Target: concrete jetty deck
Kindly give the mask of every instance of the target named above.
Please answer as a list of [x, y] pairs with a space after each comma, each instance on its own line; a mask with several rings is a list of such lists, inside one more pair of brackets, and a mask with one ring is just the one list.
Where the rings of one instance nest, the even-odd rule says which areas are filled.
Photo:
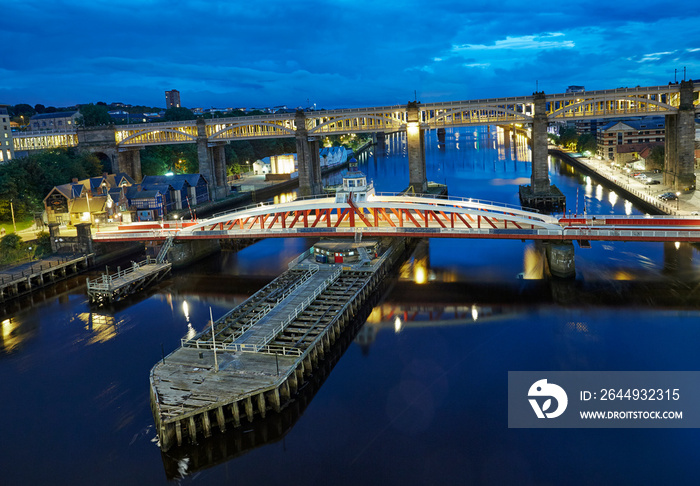
[[[405, 243], [401, 238], [377, 243], [377, 253], [354, 252], [353, 263], [316, 263], [320, 243], [290, 264], [290, 269], [238, 306], [223, 316], [205, 330], [190, 339], [183, 339], [180, 347], [153, 367], [150, 377], [151, 404], [162, 451], [185, 442], [197, 443], [197, 436], [209, 437], [215, 428], [239, 427], [243, 421], [253, 422], [256, 416], [264, 418], [268, 412], [279, 412], [296, 394], [356, 314], [402, 253]], [[360, 243], [347, 242], [349, 248]]]

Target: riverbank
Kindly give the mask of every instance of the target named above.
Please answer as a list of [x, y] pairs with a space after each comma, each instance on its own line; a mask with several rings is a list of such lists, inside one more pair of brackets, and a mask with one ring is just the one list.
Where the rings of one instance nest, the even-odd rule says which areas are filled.
[[560, 158], [584, 174], [593, 177], [604, 186], [609, 189], [621, 192], [623, 197], [635, 202], [650, 214], [685, 215], [690, 215], [696, 212], [700, 212], [700, 197], [693, 192], [686, 194], [681, 193], [676, 201], [666, 201], [659, 199], [658, 195], [674, 191], [671, 187], [664, 184], [650, 185], [644, 184], [623, 171], [612, 168], [605, 162], [592, 158], [587, 158], [575, 153], [567, 152], [561, 149], [550, 147], [549, 153]]

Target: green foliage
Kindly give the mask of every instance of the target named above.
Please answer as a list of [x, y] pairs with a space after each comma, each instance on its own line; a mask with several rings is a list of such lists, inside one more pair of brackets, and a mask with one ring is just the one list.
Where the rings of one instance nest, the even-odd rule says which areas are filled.
[[10, 252], [14, 250], [20, 250], [21, 248], [22, 238], [18, 235], [14, 233], [9, 233], [11, 234], [7, 234], [0, 239], [0, 251], [5, 252]]
[[79, 105], [80, 115], [78, 118], [77, 123], [82, 126], [88, 127], [106, 125], [112, 124], [111, 116], [110, 118], [107, 107], [103, 105], [96, 105], [91, 103], [84, 105]]
[[567, 147], [574, 148], [578, 140], [578, 136], [574, 128], [565, 128], [559, 132], [560, 143], [563, 147]]
[[146, 147], [141, 154], [141, 165], [143, 175], [162, 175], [171, 171], [178, 174], [185, 173], [199, 173], [199, 165], [196, 145], [192, 144], [176, 144], [174, 145], [166, 145]]
[[11, 107], [11, 112], [13, 116], [18, 117], [24, 116], [25, 120], [27, 124], [30, 117], [36, 114], [36, 112], [32, 106], [28, 104], [18, 104]]
[[177, 107], [175, 108], [170, 108], [166, 110], [163, 116], [163, 121], [180, 121], [193, 120], [197, 118], [189, 109], [182, 107]]
[[597, 150], [597, 142], [596, 138], [593, 134], [587, 133], [581, 135], [576, 142], [576, 146], [577, 152], [582, 153], [588, 150], [591, 154], [595, 154]]
[[661, 145], [653, 147], [647, 160], [647, 169], [656, 169], [663, 170], [665, 162], [665, 150], [664, 146]]
[[45, 232], [42, 232], [38, 234], [35, 244], [34, 252], [34, 256], [38, 258], [48, 255], [52, 253], [51, 244], [51, 239], [49, 233]]
[[94, 154], [82, 153], [74, 149], [55, 149], [36, 153], [23, 158], [16, 158], [6, 163], [0, 165], [0, 221], [11, 221], [10, 201], [13, 203], [15, 216], [18, 220], [32, 217], [34, 212], [43, 210], [43, 199], [53, 187], [70, 182], [73, 177], [83, 179], [100, 175], [103, 171], [99, 160]]

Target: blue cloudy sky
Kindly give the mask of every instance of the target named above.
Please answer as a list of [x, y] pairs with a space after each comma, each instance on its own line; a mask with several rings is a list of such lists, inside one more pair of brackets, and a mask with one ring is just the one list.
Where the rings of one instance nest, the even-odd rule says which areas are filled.
[[470, 99], [531, 94], [537, 87], [547, 93], [563, 92], [569, 84], [583, 85], [590, 90], [626, 86], [667, 84], [687, 68], [688, 78], [700, 79], [700, 2], [612, 1], [529, 2], [506, 0], [371, 0], [254, 0], [250, 1], [150, 0], [0, 0], [3, 23], [0, 29], [0, 103], [24, 103], [62, 106], [99, 101], [164, 106], [164, 90], [179, 89], [184, 107], [244, 107], [317, 105], [326, 108], [372, 106], [404, 103], [416, 96], [422, 102]]

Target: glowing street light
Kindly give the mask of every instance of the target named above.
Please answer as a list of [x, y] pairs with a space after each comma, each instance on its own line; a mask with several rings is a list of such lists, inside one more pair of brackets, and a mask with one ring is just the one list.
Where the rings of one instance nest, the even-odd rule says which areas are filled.
[[676, 192], [677, 208], [678, 211], [679, 209], [680, 193], [681, 192]]

